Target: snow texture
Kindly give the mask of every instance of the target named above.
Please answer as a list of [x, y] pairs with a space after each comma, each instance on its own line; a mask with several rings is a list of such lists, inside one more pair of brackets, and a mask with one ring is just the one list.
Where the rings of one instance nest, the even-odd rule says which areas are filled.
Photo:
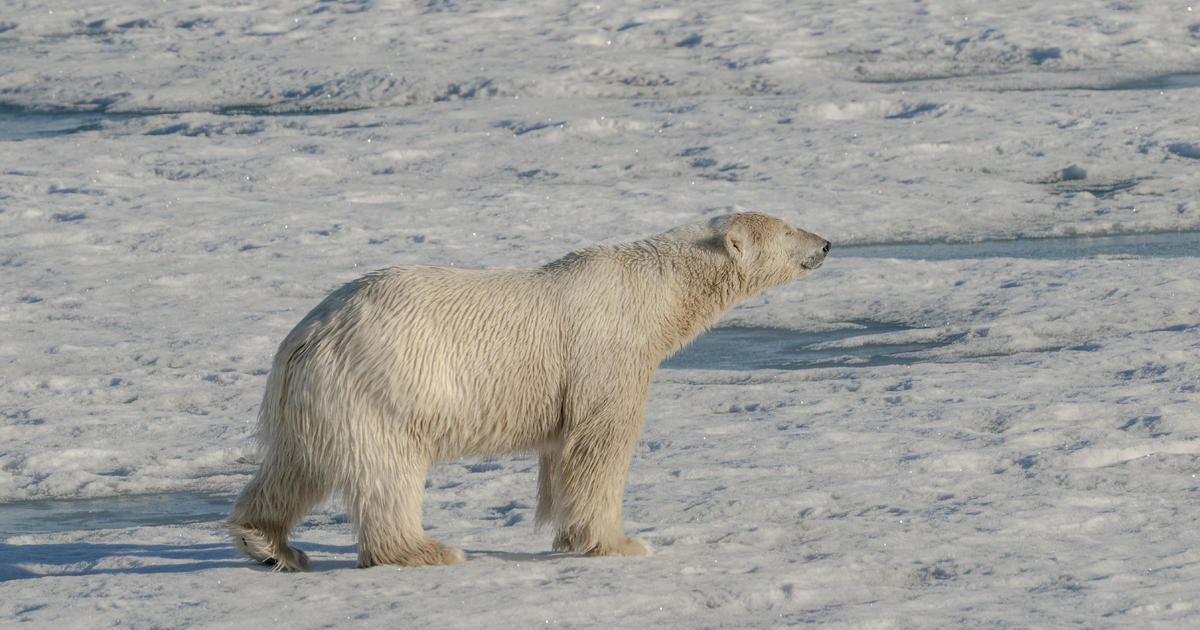
[[[193, 3], [0, 1], [0, 624], [28, 627], [399, 627], [776, 627], [817, 623], [830, 628], [1018, 627], [1179, 628], [1200, 625], [1200, 251], [1019, 256], [1015, 243], [1151, 234], [1194, 241], [1200, 226], [1200, 6], [1154, 1], [680, 2], [293, 1]], [[295, 534], [315, 570], [289, 577], [238, 560], [218, 521], [255, 466], [253, 422], [275, 345], [331, 289], [374, 268], [403, 263], [490, 267], [537, 266], [590, 243], [629, 240], [734, 209], [771, 212], [835, 242], [820, 272], [749, 302], [656, 374], [624, 501], [627, 530], [656, 546], [649, 559], [594, 559], [548, 553], [551, 533], [534, 529], [536, 457], [460, 461], [435, 469], [427, 487], [425, 524], [440, 541], [467, 549], [467, 564], [427, 569], [354, 569], [353, 537], [340, 505], [323, 505]], [[937, 243], [988, 245], [988, 255], [935, 256]]]

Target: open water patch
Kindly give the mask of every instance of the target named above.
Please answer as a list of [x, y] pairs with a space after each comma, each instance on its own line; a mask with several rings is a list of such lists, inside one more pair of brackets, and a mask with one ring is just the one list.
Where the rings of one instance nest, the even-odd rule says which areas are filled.
[[1166, 90], [1196, 88], [1200, 87], [1200, 72], [1191, 72], [1187, 73], [1176, 73], [1125, 81], [1119, 82], [1102, 89], [1111, 90]]
[[913, 364], [927, 359], [927, 351], [953, 343], [964, 337], [967, 333], [939, 333], [900, 324], [872, 321], [855, 321], [837, 329], [822, 331], [803, 331], [779, 328], [735, 326], [714, 328], [697, 338], [694, 342], [660, 364], [663, 369], [747, 370], [793, 370], [838, 367], [864, 367]]
[[[1086, 72], [1072, 73], [1068, 72], [1030, 73], [1012, 72], [919, 75], [896, 77], [857, 77], [857, 81], [869, 84], [894, 85], [929, 84], [933, 85], [950, 82], [988, 91], [1013, 92], [1048, 91], [1163, 91], [1200, 88], [1200, 72], [1188, 71], [1133, 78]], [[1040, 66], [1045, 61], [1060, 58], [1061, 50], [1057, 48], [1040, 48], [1030, 51], [1029, 58], [1034, 66]]]
[[1124, 182], [1091, 184], [1083, 185], [1061, 185], [1052, 190], [1050, 194], [1063, 195], [1088, 194], [1095, 198], [1102, 199], [1112, 199], [1117, 193], [1133, 190], [1137, 185], [1137, 181], [1126, 181]]
[[933, 242], [866, 244], [834, 247], [834, 254], [847, 257], [888, 258], [935, 261], [989, 258], [1014, 258], [1048, 260], [1065, 260], [1099, 256], [1180, 257], [1192, 258], [1200, 256], [1200, 231], [1091, 236], [1028, 238], [1005, 240], [991, 240], [967, 243]]
[[[8, 142], [59, 136], [101, 129], [107, 123], [126, 121], [131, 119], [189, 113], [194, 113], [189, 111], [152, 110], [121, 112], [111, 112], [100, 109], [84, 111], [66, 109], [44, 110], [0, 104], [0, 142]], [[327, 108], [300, 108], [280, 106], [245, 105], [222, 107], [208, 112], [216, 115], [236, 119], [325, 116], [360, 111], [361, 107]], [[183, 123], [174, 123], [149, 131], [147, 135], [164, 135], [178, 133], [184, 135], [215, 135], [211, 128]]]
[[0, 535], [12, 535], [183, 524], [224, 520], [229, 513], [234, 499], [232, 495], [183, 492], [162, 494], [121, 496], [87, 499], [49, 499], [0, 504]]
[[32, 111], [14, 107], [0, 105], [0, 142], [13, 141], [49, 137], [99, 129], [104, 119], [113, 116], [97, 112], [46, 112]]

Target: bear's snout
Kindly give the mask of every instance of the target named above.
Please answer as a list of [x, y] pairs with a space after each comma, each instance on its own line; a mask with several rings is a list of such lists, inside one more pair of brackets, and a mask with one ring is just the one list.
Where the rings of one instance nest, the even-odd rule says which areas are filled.
[[823, 263], [827, 254], [831, 248], [831, 242], [824, 239], [819, 239], [823, 244], [818, 250], [813, 252], [802, 261], [801, 266], [808, 270], [817, 270]]

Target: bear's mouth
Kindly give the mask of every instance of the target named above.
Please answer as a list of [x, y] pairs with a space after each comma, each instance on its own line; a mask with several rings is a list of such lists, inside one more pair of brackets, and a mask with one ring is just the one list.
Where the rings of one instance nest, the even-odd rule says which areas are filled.
[[815, 270], [821, 267], [825, 259], [824, 255], [817, 257], [813, 257], [801, 262], [801, 267], [806, 270], [811, 271]]

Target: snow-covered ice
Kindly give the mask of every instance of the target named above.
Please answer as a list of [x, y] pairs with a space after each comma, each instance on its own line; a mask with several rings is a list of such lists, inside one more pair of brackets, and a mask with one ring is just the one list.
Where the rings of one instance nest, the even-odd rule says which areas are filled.
[[[0, 1], [0, 623], [40, 627], [254, 627], [258, 625], [438, 627], [784, 627], [1190, 627], [1200, 623], [1200, 265], [1200, 7], [1173, 1], [660, 2], [298, 1], [190, 3]], [[592, 559], [548, 553], [551, 533], [534, 529], [536, 457], [450, 462], [431, 473], [424, 521], [434, 537], [467, 550], [467, 564], [427, 569], [355, 569], [352, 532], [338, 504], [323, 506], [295, 534], [316, 565], [309, 574], [277, 575], [237, 558], [218, 521], [254, 468], [253, 422], [273, 350], [290, 327], [331, 289], [372, 269], [402, 262], [500, 268], [543, 264], [585, 244], [628, 240], [733, 209], [769, 211], [835, 242], [820, 272], [748, 302], [656, 375], [625, 498], [626, 528], [656, 546], [649, 559]]]

